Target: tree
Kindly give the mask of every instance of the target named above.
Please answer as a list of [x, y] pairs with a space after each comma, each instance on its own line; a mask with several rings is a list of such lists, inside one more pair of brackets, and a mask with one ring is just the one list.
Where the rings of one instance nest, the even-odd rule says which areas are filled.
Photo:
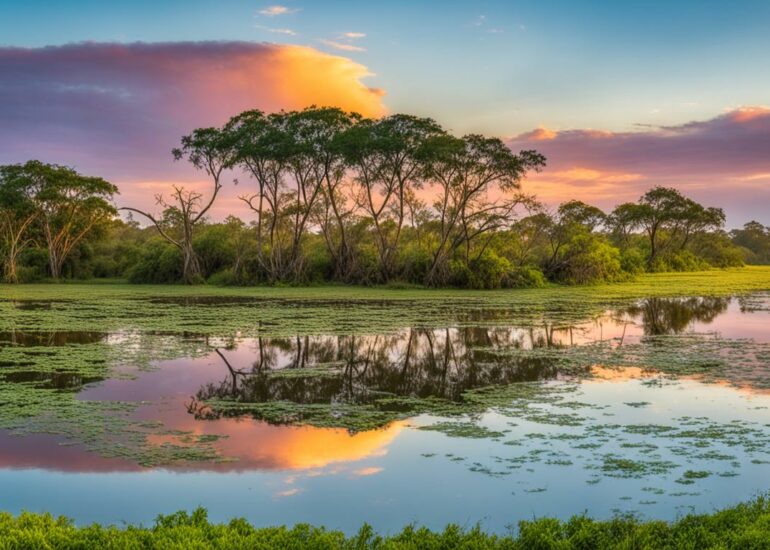
[[433, 119], [397, 114], [382, 119], [362, 121], [347, 131], [340, 139], [347, 162], [354, 170], [354, 177], [358, 186], [357, 203], [372, 221], [374, 229], [382, 279], [386, 281], [392, 276], [394, 269], [394, 257], [397, 251], [404, 223], [415, 198], [415, 191], [422, 187], [423, 168], [430, 140], [447, 134]]
[[766, 227], [757, 221], [751, 221], [744, 224], [743, 228], [734, 230], [730, 233], [733, 243], [745, 249], [748, 263], [759, 263], [763, 264], [770, 263], [770, 228]]
[[554, 278], [558, 278], [559, 274], [567, 272], [575, 261], [576, 256], [584, 252], [589, 240], [588, 236], [592, 234], [595, 229], [606, 221], [606, 215], [600, 209], [577, 200], [573, 200], [561, 204], [554, 216], [548, 216], [545, 222], [549, 245], [550, 253], [543, 266], [545, 275]]
[[202, 274], [199, 259], [193, 247], [193, 242], [196, 226], [201, 223], [213, 204], [222, 186], [221, 179], [224, 170], [232, 166], [234, 156], [232, 143], [227, 133], [217, 128], [205, 128], [196, 130], [181, 139], [181, 147], [172, 151], [175, 160], [185, 159], [197, 169], [202, 170], [212, 178], [213, 190], [208, 201], [204, 202], [203, 194], [174, 184], [170, 202], [160, 194], [156, 195], [156, 203], [163, 208], [162, 214], [157, 216], [133, 207], [124, 207], [120, 209], [138, 213], [150, 220], [157, 229], [161, 236], [180, 250], [183, 258], [183, 280], [188, 284], [201, 282]]
[[637, 203], [626, 203], [618, 206], [612, 214], [612, 223], [616, 231], [624, 235], [635, 229], [641, 229], [647, 236], [649, 247], [647, 262], [648, 268], [652, 267], [657, 259], [666, 253], [685, 250], [694, 234], [712, 229], [718, 229], [723, 226], [725, 219], [724, 211], [718, 208], [707, 208], [684, 196], [675, 188], [657, 187], [645, 193]]
[[338, 275], [343, 276], [352, 257], [346, 233], [346, 223], [349, 212], [340, 190], [345, 172], [344, 158], [336, 143], [338, 136], [353, 125], [360, 117], [335, 108], [320, 108], [313, 107], [300, 111], [283, 112], [267, 115], [259, 111], [249, 111], [232, 118], [225, 129], [231, 134], [235, 152], [235, 162], [253, 178], [257, 185], [256, 193], [247, 194], [240, 197], [257, 216], [256, 229], [260, 262], [270, 281], [290, 278], [299, 279], [303, 271], [302, 242], [309, 226], [314, 220], [320, 228], [337, 267]]
[[230, 136], [233, 149], [233, 162], [253, 178], [257, 186], [256, 193], [243, 194], [239, 197], [257, 216], [254, 225], [256, 230], [257, 258], [260, 267], [267, 275], [268, 281], [278, 280], [281, 269], [281, 247], [277, 245], [279, 221], [285, 202], [284, 196], [285, 188], [284, 180], [289, 146], [289, 137], [281, 128], [280, 120], [286, 115], [282, 112], [270, 116], [258, 110], [250, 110], [242, 113], [230, 119], [224, 129]]
[[15, 283], [19, 281], [17, 265], [19, 256], [33, 241], [29, 233], [40, 213], [35, 207], [34, 198], [38, 191], [42, 182], [39, 178], [34, 177], [38, 161], [30, 161], [24, 165], [9, 165], [0, 167], [0, 233], [5, 254], [3, 278], [6, 282]]
[[27, 193], [37, 213], [35, 218], [46, 243], [50, 275], [55, 279], [60, 278], [63, 264], [75, 247], [79, 245], [92, 231], [98, 229], [115, 215], [116, 211], [112, 203], [112, 198], [118, 191], [116, 186], [98, 177], [83, 176], [71, 168], [31, 160], [23, 166], [20, 177], [26, 179], [28, 183], [20, 184], [35, 191]]
[[[449, 259], [462, 247], [466, 266], [471, 260], [470, 253], [472, 243], [479, 238], [510, 223], [515, 209], [518, 205], [530, 203], [532, 199], [519, 193], [521, 180], [529, 170], [540, 170], [545, 164], [545, 157], [534, 151], [521, 151], [517, 156], [501, 140], [473, 134], [460, 139], [449, 136], [434, 138], [426, 149], [425, 177], [439, 188], [438, 197], [433, 204], [438, 228], [427, 280], [428, 284], [440, 284], [446, 280]], [[486, 245], [482, 244], [476, 252], [477, 259], [485, 252]]]

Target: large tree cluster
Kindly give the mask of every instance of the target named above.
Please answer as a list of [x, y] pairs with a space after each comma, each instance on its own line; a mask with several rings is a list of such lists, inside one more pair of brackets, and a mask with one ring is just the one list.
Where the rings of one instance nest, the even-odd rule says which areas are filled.
[[[100, 178], [82, 176], [70, 168], [35, 161], [0, 167], [0, 243], [4, 280], [13, 282], [51, 277], [113, 277], [138, 282], [211, 282], [225, 284], [300, 284], [328, 282], [494, 288], [543, 285], [547, 281], [572, 284], [619, 280], [641, 271], [688, 270], [739, 265], [745, 262], [770, 262], [770, 231], [754, 221], [728, 235], [722, 210], [701, 205], [672, 188], [652, 188], [636, 202], [622, 204], [609, 213], [575, 199], [549, 210], [521, 189], [527, 174], [545, 167], [545, 158], [535, 151], [514, 152], [499, 139], [475, 134], [456, 137], [431, 119], [399, 114], [371, 120], [336, 108], [313, 108], [298, 111], [267, 113], [256, 110], [241, 113], [219, 128], [199, 128], [184, 136], [172, 156], [206, 174], [211, 184], [207, 191], [176, 186], [157, 196], [155, 209], [122, 208], [130, 217], [125, 223], [117, 215], [111, 199], [118, 189]], [[212, 222], [211, 215], [224, 186], [236, 185], [247, 214], [243, 220], [231, 213], [223, 222]], [[148, 222], [142, 227], [134, 217]]]

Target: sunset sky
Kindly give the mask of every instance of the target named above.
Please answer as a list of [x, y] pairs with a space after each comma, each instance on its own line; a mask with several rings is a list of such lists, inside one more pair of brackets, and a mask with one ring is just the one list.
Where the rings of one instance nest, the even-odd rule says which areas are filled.
[[[32, 158], [73, 166], [85, 173], [103, 176], [120, 185], [119, 205], [151, 206], [153, 196], [174, 182], [200, 186], [205, 177], [172, 160], [170, 152], [181, 135], [198, 126], [220, 124], [244, 108], [293, 109], [313, 104], [335, 105], [371, 116], [401, 112], [433, 117], [454, 133], [479, 132], [502, 137], [515, 149], [536, 148], [548, 156], [548, 168], [523, 186], [551, 205], [576, 197], [608, 209], [658, 184], [675, 186], [705, 204], [725, 208], [730, 228], [752, 219], [770, 223], [770, 1], [719, 2], [706, 0], [604, 2], [600, 1], [392, 1], [380, 2], [306, 0], [294, 2], [138, 0], [8, 1], [0, 2], [0, 163], [19, 162]], [[218, 218], [231, 211], [246, 216], [236, 197], [240, 192], [230, 184], [213, 214]]]

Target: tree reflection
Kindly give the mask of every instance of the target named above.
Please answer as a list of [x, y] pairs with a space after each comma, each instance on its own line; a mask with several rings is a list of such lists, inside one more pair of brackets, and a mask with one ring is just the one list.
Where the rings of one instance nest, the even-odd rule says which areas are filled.
[[656, 335], [679, 334], [685, 331], [693, 322], [710, 323], [719, 315], [725, 312], [730, 302], [730, 298], [716, 297], [693, 297], [689, 298], [648, 298], [622, 311], [627, 314], [641, 318], [645, 335]]
[[208, 408], [201, 406], [202, 402], [219, 399], [250, 403], [285, 401], [301, 404], [324, 404], [335, 403], [366, 404], [388, 396], [446, 399], [459, 402], [464, 392], [473, 388], [555, 378], [559, 370], [549, 358], [499, 354], [500, 348], [511, 347], [525, 348], [555, 346], [552, 326], [538, 329], [464, 328], [446, 328], [438, 330], [411, 328], [392, 335], [354, 336], [307, 336], [288, 339], [256, 339], [255, 361], [247, 369], [234, 366], [224, 350], [215, 350], [229, 374], [220, 381], [202, 386], [190, 406], [190, 412], [202, 418], [212, 414]]

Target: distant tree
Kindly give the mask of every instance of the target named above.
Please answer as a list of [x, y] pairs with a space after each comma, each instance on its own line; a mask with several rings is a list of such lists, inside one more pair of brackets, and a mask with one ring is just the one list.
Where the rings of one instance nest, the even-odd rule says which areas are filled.
[[72, 251], [92, 232], [111, 220], [116, 212], [111, 200], [118, 191], [116, 186], [98, 177], [83, 176], [71, 168], [35, 161], [31, 161], [22, 166], [17, 174], [19, 185], [27, 189], [26, 195], [33, 204], [33, 208], [36, 213], [35, 220], [39, 227], [46, 245], [50, 275], [55, 279], [60, 278], [63, 265]]
[[579, 239], [584, 239], [593, 233], [595, 229], [605, 223], [606, 215], [600, 209], [577, 200], [573, 200], [560, 204], [554, 216], [549, 216], [544, 220], [549, 247], [549, 255], [545, 261], [544, 271], [547, 276], [554, 277], [558, 274], [567, 271], [577, 255], [583, 252], [582, 247], [575, 246]]
[[747, 261], [750, 263], [770, 263], [770, 227], [767, 227], [756, 221], [749, 221], [742, 228], [733, 230], [730, 235], [734, 244], [743, 248], [748, 254]]
[[199, 259], [193, 247], [193, 242], [196, 226], [201, 223], [213, 204], [222, 186], [221, 180], [224, 170], [232, 166], [234, 154], [231, 140], [226, 133], [216, 128], [204, 128], [196, 130], [181, 139], [181, 147], [173, 150], [172, 154], [176, 160], [186, 159], [196, 168], [205, 172], [213, 181], [213, 190], [208, 201], [204, 201], [203, 194], [174, 185], [170, 200], [166, 200], [161, 193], [156, 196], [156, 203], [163, 208], [162, 214], [158, 216], [133, 207], [124, 207], [120, 209], [138, 213], [150, 220], [157, 229], [161, 236], [180, 250], [183, 258], [183, 280], [189, 284], [202, 281], [202, 273]]
[[4, 262], [3, 279], [7, 282], [16, 284], [19, 280], [17, 266], [19, 255], [34, 242], [30, 234], [34, 224], [41, 212], [35, 207], [34, 198], [38, 192], [43, 182], [40, 178], [35, 176], [37, 161], [30, 161], [24, 165], [14, 165], [0, 166], [0, 234], [2, 238], [2, 250], [4, 254]]
[[684, 250], [694, 235], [699, 232], [721, 228], [725, 220], [724, 212], [718, 208], [707, 208], [684, 196], [675, 188], [657, 187], [645, 193], [637, 203], [627, 203], [619, 205], [613, 212], [611, 220], [616, 232], [626, 235], [635, 229], [641, 229], [647, 237], [649, 245], [649, 252], [647, 260], [648, 267], [652, 266], [657, 259], [665, 253]]

